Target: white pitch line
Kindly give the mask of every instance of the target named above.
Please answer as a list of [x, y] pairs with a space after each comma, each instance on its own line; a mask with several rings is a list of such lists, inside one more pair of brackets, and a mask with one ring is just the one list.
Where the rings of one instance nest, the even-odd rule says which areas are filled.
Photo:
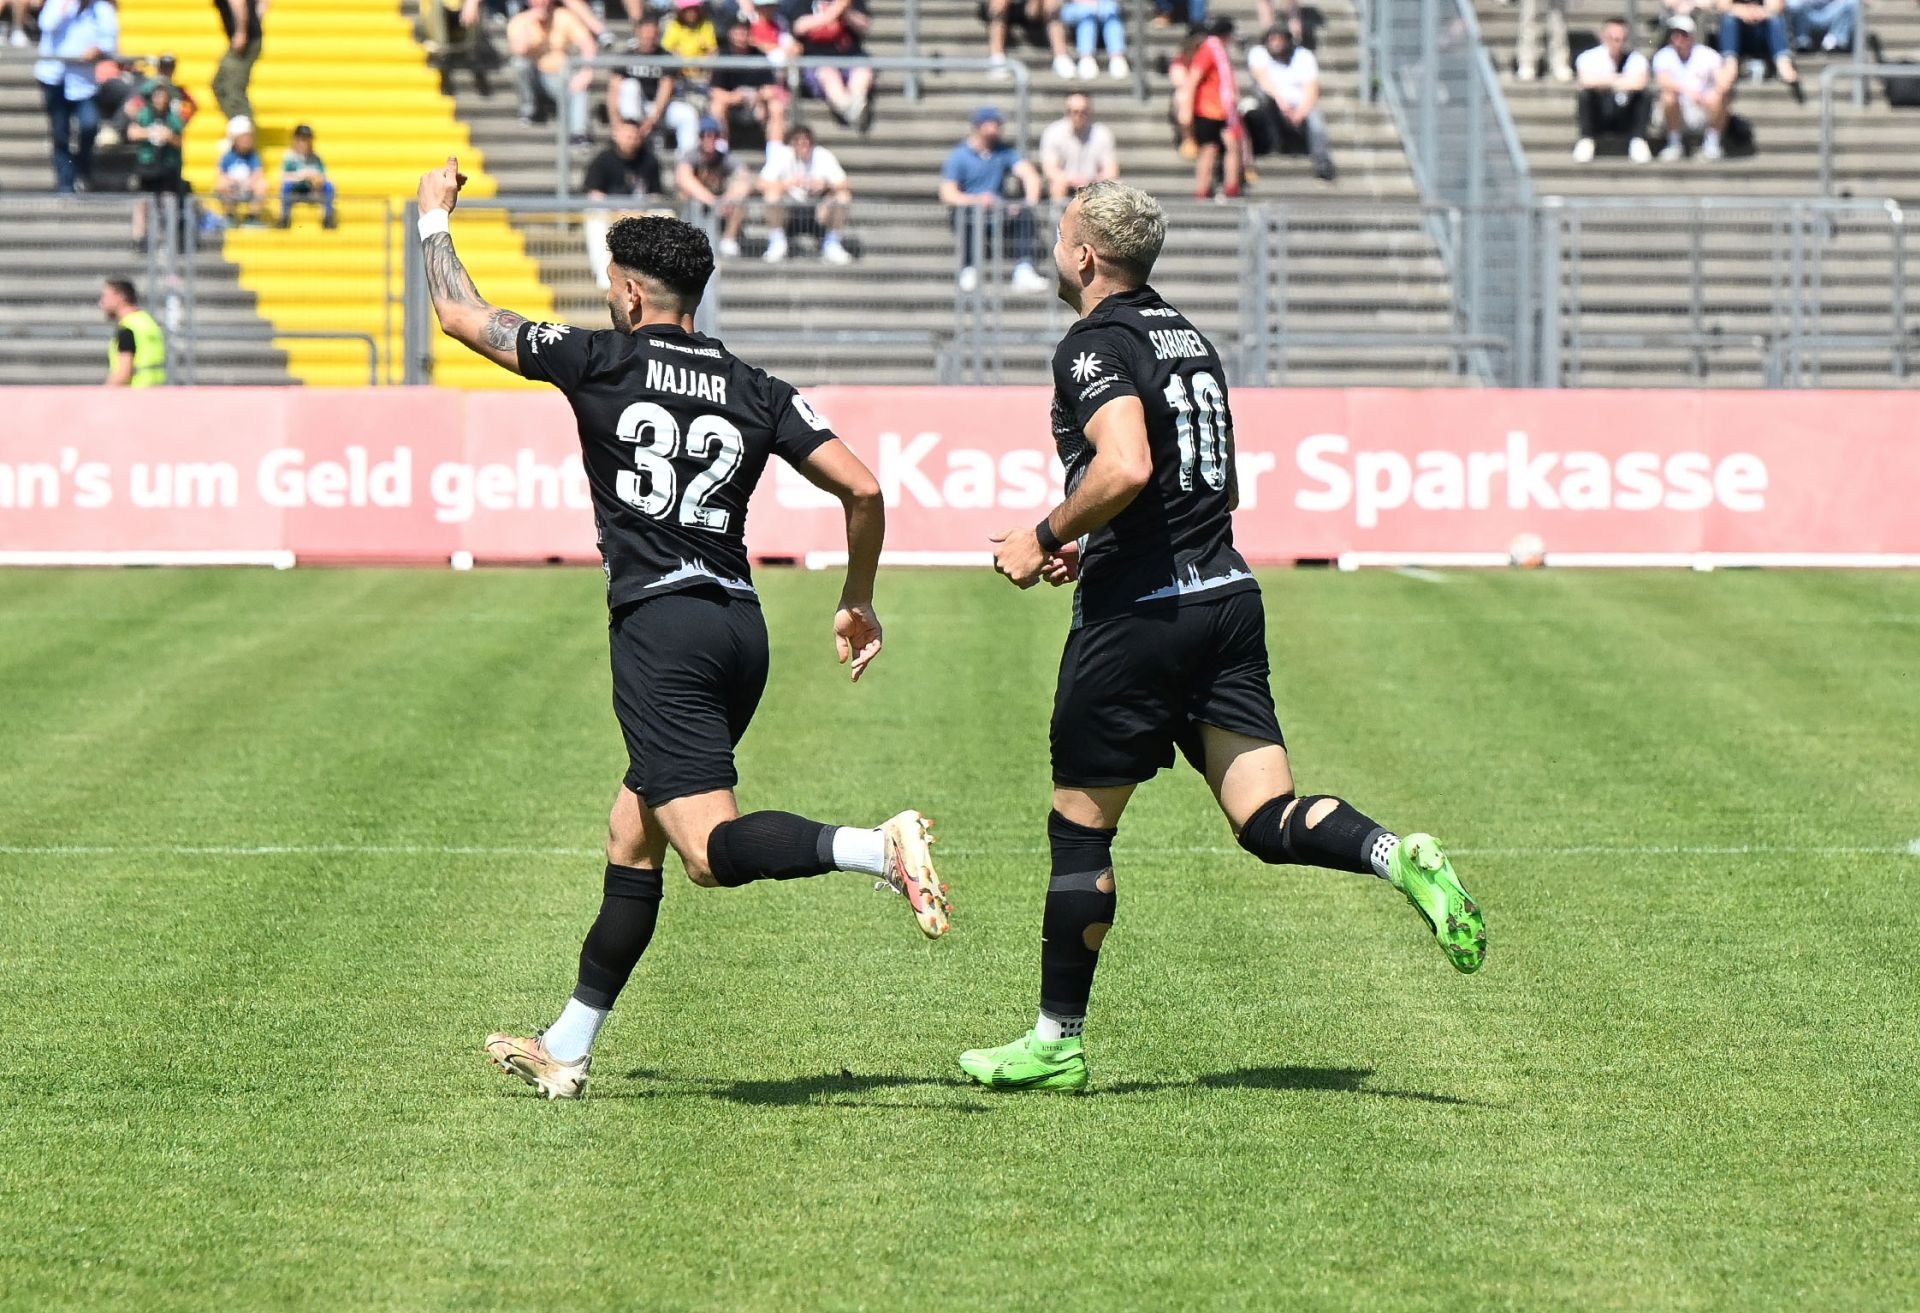
[[1443, 584], [1450, 582], [1449, 576], [1440, 572], [1422, 567], [1409, 565], [1397, 568], [1394, 573], [1409, 578], [1428, 583]]
[[[328, 844], [226, 845], [152, 845], [0, 845], [0, 856], [52, 857], [65, 856], [395, 856], [602, 857], [605, 850], [595, 847], [534, 846]], [[1920, 856], [1919, 837], [1903, 846], [1867, 845], [1615, 845], [1467, 846], [1451, 848], [1452, 854], [1467, 857], [1648, 856], [1843, 855]], [[1205, 845], [1134, 847], [1121, 843], [1121, 852], [1132, 857], [1177, 856], [1228, 856], [1243, 851], [1234, 845]], [[998, 845], [975, 847], [957, 844], [945, 849], [951, 857], [1037, 856], [1049, 851], [1045, 845]]]

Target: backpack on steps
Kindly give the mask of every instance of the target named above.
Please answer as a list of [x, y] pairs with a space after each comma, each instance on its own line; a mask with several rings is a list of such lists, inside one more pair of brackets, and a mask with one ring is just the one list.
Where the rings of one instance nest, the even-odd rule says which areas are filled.
[[1888, 61], [1878, 35], [1868, 35], [1869, 47], [1875, 63], [1880, 64], [1892, 63], [1913, 69], [1913, 73], [1893, 75], [1883, 78], [1883, 87], [1887, 103], [1893, 107], [1909, 108], [1920, 107], [1920, 63], [1903, 60]]

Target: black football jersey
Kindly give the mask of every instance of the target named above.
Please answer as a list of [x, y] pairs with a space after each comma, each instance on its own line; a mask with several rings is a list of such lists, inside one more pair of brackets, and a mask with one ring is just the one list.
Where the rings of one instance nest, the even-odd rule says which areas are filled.
[[1258, 588], [1244, 560], [1233, 546], [1230, 502], [1235, 485], [1233, 432], [1224, 369], [1212, 344], [1149, 286], [1109, 297], [1066, 332], [1054, 355], [1053, 431], [1071, 491], [1095, 455], [1083, 431], [1100, 407], [1118, 397], [1137, 396], [1143, 404], [1153, 467], [1152, 480], [1119, 515], [1083, 540], [1080, 584], [1075, 599], [1075, 625], [1153, 606], [1179, 605]]
[[518, 360], [525, 377], [552, 383], [564, 393], [576, 416], [612, 607], [689, 587], [716, 585], [737, 596], [756, 598], [744, 537], [749, 499], [772, 453], [797, 466], [834, 435], [826, 421], [788, 384], [738, 359], [717, 340], [669, 325], [652, 325], [629, 333], [528, 322], [518, 334]]

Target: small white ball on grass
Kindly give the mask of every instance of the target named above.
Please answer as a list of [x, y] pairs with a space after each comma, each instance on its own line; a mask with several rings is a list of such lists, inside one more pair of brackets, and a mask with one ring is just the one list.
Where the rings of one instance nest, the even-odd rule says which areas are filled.
[[1540, 568], [1545, 562], [1545, 545], [1539, 534], [1523, 533], [1514, 537], [1509, 545], [1509, 558], [1512, 566], [1523, 569]]
[[456, 571], [470, 571], [474, 565], [474, 559], [471, 553], [465, 550], [460, 550], [452, 553], [450, 560], [451, 568]]

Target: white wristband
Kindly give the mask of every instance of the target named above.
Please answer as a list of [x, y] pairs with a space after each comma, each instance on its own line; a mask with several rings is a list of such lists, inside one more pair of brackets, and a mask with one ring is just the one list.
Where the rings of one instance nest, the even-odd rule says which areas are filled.
[[423, 212], [417, 222], [418, 236], [423, 242], [432, 235], [449, 233], [449, 212], [440, 208]]

